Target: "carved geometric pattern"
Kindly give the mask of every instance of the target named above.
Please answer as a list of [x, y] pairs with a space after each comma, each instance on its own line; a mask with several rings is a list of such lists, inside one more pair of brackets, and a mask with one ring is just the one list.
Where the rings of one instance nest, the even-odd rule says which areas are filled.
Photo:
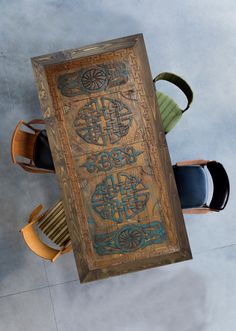
[[83, 107], [79, 110], [77, 116], [74, 121], [74, 126], [78, 135], [88, 143], [102, 146], [106, 146], [109, 141], [112, 145], [113, 144], [120, 140], [122, 137], [127, 135], [132, 122], [132, 113], [130, 109], [123, 102], [118, 100], [105, 97], [101, 97], [93, 99]]
[[150, 194], [147, 190], [147, 186], [145, 186], [140, 178], [124, 173], [119, 173], [116, 175], [112, 174], [108, 176], [100, 183], [96, 185], [95, 191], [92, 196], [92, 208], [104, 219], [108, 219], [120, 223], [125, 219], [130, 219], [145, 209]]
[[[42, 57], [33, 60], [36, 78], [41, 95], [44, 117], [50, 118], [47, 122], [51, 147], [54, 151], [55, 163], [62, 189], [63, 198], [67, 212], [75, 256], [82, 283], [88, 281], [126, 272], [147, 268], [181, 260], [189, 259], [191, 255], [186, 233], [178, 202], [175, 183], [168, 179], [171, 167], [168, 150], [158, 116], [156, 126], [153, 122], [153, 114], [155, 107], [154, 91], [151, 87], [151, 78], [145, 49], [142, 37], [136, 36], [131, 38], [84, 48], [65, 52], [65, 60], [42, 59]], [[97, 146], [90, 145], [77, 135], [74, 125], [74, 120], [80, 108], [94, 99], [103, 95], [123, 101], [131, 108], [134, 117], [128, 134], [132, 133], [132, 137], [127, 136], [120, 139], [119, 147], [126, 145], [128, 138], [132, 143], [142, 141], [147, 143], [134, 145], [135, 149], [147, 151], [147, 155], [153, 154], [150, 160], [141, 155], [137, 159], [137, 164], [132, 164], [132, 174], [142, 179], [150, 194], [145, 210], [130, 220], [126, 220], [121, 211], [125, 223], [115, 223], [108, 219], [104, 220], [92, 209], [91, 200], [97, 184], [102, 182], [108, 174], [100, 172], [89, 174], [85, 168], [81, 169], [77, 166], [85, 162], [88, 155], [118, 147], [118, 144], [111, 145], [108, 136], [106, 145]], [[121, 74], [120, 85], [118, 80], [109, 79], [108, 84], [100, 85], [101, 90], [89, 91], [89, 86], [86, 87], [86, 79], [81, 81], [84, 72], [81, 71], [80, 78], [74, 74], [84, 68], [88, 70], [93, 68], [103, 70], [101, 64], [115, 64], [119, 62], [124, 62], [129, 70], [129, 77]], [[163, 221], [167, 232], [168, 228], [168, 243], [158, 244], [141, 249], [135, 250], [139, 243], [140, 248], [143, 242], [140, 232], [130, 232], [123, 229], [124, 226], [150, 224], [153, 220]], [[142, 170], [140, 176], [139, 168], [146, 169], [149, 162], [155, 176], [149, 178]], [[110, 233], [121, 228], [125, 231], [114, 242]], [[99, 246], [101, 257], [91, 250], [94, 238]], [[91, 210], [96, 222], [94, 226], [86, 224]], [[130, 174], [130, 170], [125, 170], [128, 166], [123, 168], [112, 169], [117, 183], [116, 172], [126, 172]], [[60, 77], [64, 75], [69, 82], [58, 88]], [[76, 153], [73, 147], [82, 143], [83, 147]], [[84, 173], [88, 183], [86, 187], [82, 189]], [[152, 212], [155, 197], [158, 202], [157, 208]], [[58, 151], [61, 151], [62, 159], [58, 158]], [[70, 108], [67, 114], [64, 110], [66, 106]], [[130, 254], [118, 254], [130, 250]], [[80, 154], [83, 161], [77, 162]], [[69, 208], [73, 205], [73, 213]], [[108, 242], [110, 237], [114, 243]], [[99, 234], [105, 234], [102, 239]], [[101, 173], [103, 178], [98, 180]], [[115, 87], [111, 88], [113, 81]], [[68, 185], [66, 190], [64, 183]], [[138, 109], [134, 108], [137, 103]], [[45, 89], [48, 96], [45, 96]]]
[[136, 162], [139, 155], [143, 153], [143, 151], [135, 150], [135, 148], [131, 146], [128, 146], [124, 147], [117, 147], [113, 148], [111, 151], [105, 151], [92, 154], [88, 156], [86, 161], [82, 166], [82, 167], [86, 167], [87, 171], [91, 173], [96, 173], [104, 171], [109, 171], [113, 169], [114, 168], [119, 168], [128, 164], [131, 164]]
[[164, 227], [162, 223], [158, 221], [153, 221], [148, 224], [143, 224], [127, 225], [116, 231], [110, 233], [100, 234], [95, 235], [93, 244], [96, 251], [98, 255], [115, 254], [121, 254], [128, 253], [134, 251], [138, 249], [142, 249], [150, 245], [163, 243], [167, 238], [166, 232]]
[[82, 69], [78, 71], [71, 73], [67, 73], [59, 76], [58, 81], [58, 87], [63, 95], [69, 97], [77, 96], [86, 93], [97, 92], [116, 86], [124, 84], [128, 81], [128, 71], [125, 63], [121, 62], [116, 63], [100, 65]]

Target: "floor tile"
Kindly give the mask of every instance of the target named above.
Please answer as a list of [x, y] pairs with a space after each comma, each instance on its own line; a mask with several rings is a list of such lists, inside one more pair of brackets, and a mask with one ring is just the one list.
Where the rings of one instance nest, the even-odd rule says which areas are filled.
[[29, 248], [26, 245], [20, 233], [16, 230], [15, 232], [5, 234], [0, 237], [0, 252], [1, 250], [0, 259], [0, 297], [3, 296], [33, 289], [43, 287], [48, 285], [48, 284], [42, 259], [41, 259], [31, 252]]
[[27, 221], [28, 216], [31, 209], [31, 205], [29, 202], [28, 185], [27, 176], [25, 176], [22, 170], [17, 168], [13, 169], [10, 165], [8, 169], [8, 167], [6, 166], [3, 173], [0, 174], [0, 184], [1, 188], [0, 203], [1, 208], [0, 227], [0, 237], [5, 233], [18, 231]]
[[32, 209], [38, 204], [43, 204], [45, 209], [45, 210], [52, 206], [54, 204], [59, 200], [61, 199], [61, 193], [59, 187], [59, 185], [56, 174], [52, 173], [46, 174], [37, 174], [25, 173], [22, 169], [22, 177], [23, 175], [27, 177], [28, 177], [29, 202], [31, 210]]
[[57, 329], [50, 297], [49, 289], [41, 289], [32, 291], [2, 298], [0, 298], [0, 330], [17, 331], [57, 331]]
[[73, 252], [64, 255], [59, 258], [53, 263], [52, 263], [48, 261], [44, 261], [45, 268], [49, 285], [53, 285], [62, 283], [70, 281], [78, 280], [78, 272], [76, 267], [75, 260]]
[[59, 331], [83, 329], [83, 331], [98, 330], [133, 330], [137, 331], [150, 330], [167, 331], [171, 330], [180, 331], [219, 331], [223, 330], [234, 331], [236, 326], [234, 303], [236, 299], [235, 279], [236, 275], [235, 262], [236, 246], [196, 255], [193, 260], [159, 268], [117, 277], [110, 279], [81, 285], [78, 281], [51, 287], [51, 293]]
[[0, 121], [1, 158], [0, 167], [0, 180], [1, 190], [0, 201], [2, 216], [0, 220], [0, 234], [11, 231], [17, 230], [24, 225], [28, 216], [31, 211], [38, 203], [44, 203], [46, 208], [60, 198], [58, 184], [54, 174], [47, 174], [43, 175], [28, 173], [18, 166], [13, 164], [11, 158], [11, 138], [15, 127], [20, 119], [28, 120], [42, 116], [39, 108], [37, 96], [35, 87], [35, 96], [30, 92], [26, 92], [33, 84], [33, 76], [30, 64], [25, 59], [5, 56], [0, 56], [0, 69], [3, 73], [0, 78], [0, 106], [5, 112]]
[[0, 169], [1, 170], [2, 163], [5, 161], [6, 156], [6, 154], [9, 160], [10, 152], [10, 134], [11, 130], [10, 128], [12, 124], [11, 122], [12, 108], [12, 101], [10, 97], [9, 91], [6, 74], [5, 67], [6, 60], [6, 56], [0, 56], [0, 70], [1, 74], [0, 79], [0, 106], [2, 117], [1, 115], [0, 128], [0, 135], [1, 145], [0, 154], [1, 158]]
[[[7, 12], [7, 15], [2, 15], [2, 26], [4, 26], [3, 32], [0, 36], [0, 44], [4, 45], [4, 50], [10, 54], [29, 57], [54, 52], [59, 50], [77, 47], [95, 42], [99, 39], [107, 40], [124, 35], [133, 34], [140, 30], [140, 24], [136, 21], [135, 16], [129, 14], [125, 12], [120, 12], [111, 6], [106, 5], [106, 3], [99, 3], [99, 20], [98, 17], [98, 9], [83, 1], [75, 2], [74, 1], [66, 3], [62, 1], [31, 2], [30, 4], [23, 0], [21, 4], [22, 8], [27, 8], [27, 10], [22, 12], [18, 10], [18, 2], [14, 0], [9, 4], [6, 0], [2, 5], [2, 13]], [[114, 29], [107, 29], [107, 26], [117, 27]], [[89, 16], [84, 15], [85, 11], [89, 11]], [[96, 21], [96, 29], [94, 29], [93, 21]], [[86, 34], [81, 32], [86, 30]], [[50, 19], [50, 27], [48, 24]], [[83, 27], [81, 31], [80, 27]]]
[[30, 58], [15, 55], [11, 55], [7, 54], [4, 58], [5, 75], [6, 75], [8, 89], [12, 104], [16, 123], [21, 119], [28, 120], [35, 118], [42, 118], [42, 114], [40, 109], [36, 86], [34, 82], [34, 78]]
[[0, 175], [0, 184], [2, 193], [0, 196], [1, 213], [0, 224], [0, 235], [6, 232], [13, 231], [18, 231], [27, 221], [29, 215], [34, 208], [39, 204], [43, 204], [45, 210], [54, 204], [61, 196], [58, 186], [57, 180], [55, 174], [34, 174], [26, 172], [18, 165], [7, 164], [1, 167], [2, 172]]

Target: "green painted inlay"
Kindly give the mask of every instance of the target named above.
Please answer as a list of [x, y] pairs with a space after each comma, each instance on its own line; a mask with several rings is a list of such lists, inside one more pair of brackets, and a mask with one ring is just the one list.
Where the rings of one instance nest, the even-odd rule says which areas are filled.
[[96, 173], [104, 171], [109, 171], [113, 169], [114, 168], [119, 168], [129, 164], [132, 164], [136, 162], [139, 155], [143, 153], [143, 151], [135, 150], [135, 148], [131, 146], [132, 147], [116, 147], [111, 150], [93, 154], [89, 156], [88, 155], [86, 162], [81, 166], [86, 168], [88, 172], [92, 173]]
[[126, 173], [119, 173], [115, 175], [112, 174], [108, 176], [99, 184], [97, 184], [94, 194], [92, 196], [92, 207], [104, 220], [108, 219], [120, 223], [125, 219], [130, 219], [145, 209], [150, 194], [146, 185], [144, 185], [141, 179], [135, 176], [132, 176]]
[[127, 225], [116, 231], [110, 233], [102, 234], [95, 235], [93, 244], [96, 251], [98, 255], [117, 254], [122, 254], [132, 252], [138, 249], [142, 249], [150, 245], [156, 244], [160, 244], [166, 241], [167, 237], [165, 229], [163, 225], [160, 221], [154, 221], [147, 224], [143, 224]]
[[108, 88], [125, 84], [128, 80], [128, 72], [126, 64], [122, 62], [118, 62], [116, 63], [112, 63], [99, 65], [86, 68], [80, 70], [72, 73], [67, 73], [59, 76], [58, 81], [58, 87], [63, 95], [67, 97], [72, 97], [80, 95], [85, 93], [85, 94], [102, 91]]

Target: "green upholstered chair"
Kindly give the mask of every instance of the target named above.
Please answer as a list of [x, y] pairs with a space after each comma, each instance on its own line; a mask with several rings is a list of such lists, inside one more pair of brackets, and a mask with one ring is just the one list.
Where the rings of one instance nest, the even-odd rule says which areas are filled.
[[[193, 99], [193, 93], [189, 85], [180, 77], [172, 73], [167, 72], [163, 72], [154, 78], [153, 82], [154, 82], [156, 90], [156, 95], [158, 104], [162, 119], [165, 132], [166, 133], [170, 132], [181, 118], [183, 113], [189, 108], [191, 103]], [[182, 90], [186, 97], [188, 101], [187, 105], [185, 109], [181, 109], [173, 99], [167, 95], [159, 91], [156, 87], [155, 83], [160, 80], [164, 80], [169, 82], [175, 85]]]

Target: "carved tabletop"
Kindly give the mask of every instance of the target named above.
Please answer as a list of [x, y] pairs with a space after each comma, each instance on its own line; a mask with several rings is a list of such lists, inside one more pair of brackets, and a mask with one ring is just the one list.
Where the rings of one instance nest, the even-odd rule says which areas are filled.
[[165, 136], [156, 102], [143, 36], [140, 34], [80, 48], [37, 57], [32, 59], [33, 68], [38, 88], [39, 96], [61, 192], [75, 257], [81, 283], [110, 276], [167, 264], [192, 258], [178, 196]]

